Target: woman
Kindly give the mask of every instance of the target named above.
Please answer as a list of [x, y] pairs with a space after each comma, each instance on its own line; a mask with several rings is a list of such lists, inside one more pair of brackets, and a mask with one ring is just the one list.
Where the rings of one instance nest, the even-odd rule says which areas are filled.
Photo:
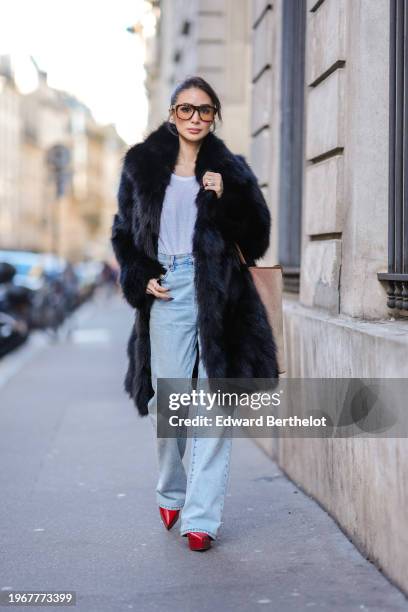
[[[172, 94], [169, 117], [142, 142], [131, 147], [124, 156], [118, 195], [119, 206], [112, 225], [112, 245], [120, 267], [120, 282], [125, 299], [135, 310], [135, 320], [127, 347], [129, 361], [124, 387], [142, 416], [150, 415], [155, 424], [157, 411], [156, 395], [158, 378], [211, 378], [278, 378], [277, 349], [264, 307], [257, 293], [249, 271], [239, 263], [235, 242], [239, 245], [249, 266], [264, 255], [269, 245], [271, 220], [269, 211], [254, 174], [242, 155], [233, 154], [214, 133], [216, 117], [221, 120], [221, 103], [213, 88], [201, 77], [190, 77], [181, 83]], [[182, 463], [186, 438], [158, 438], [159, 479], [156, 491], [160, 514], [166, 527], [170, 529], [181, 515], [180, 534], [187, 537], [191, 550], [207, 550], [220, 527], [229, 470], [231, 437], [223, 435], [215, 439], [193, 436], [188, 480]]]

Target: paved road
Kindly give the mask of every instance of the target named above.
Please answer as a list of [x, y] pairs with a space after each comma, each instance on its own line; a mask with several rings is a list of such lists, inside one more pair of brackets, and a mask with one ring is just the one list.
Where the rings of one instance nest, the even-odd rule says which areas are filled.
[[234, 439], [229, 490], [225, 505], [224, 523], [212, 550], [202, 553], [191, 552], [175, 526], [169, 533], [162, 526], [155, 502], [156, 460], [151, 423], [139, 417], [121, 387], [126, 362], [125, 345], [133, 312], [119, 297], [107, 301], [101, 296], [80, 311], [72, 334], [55, 343], [33, 342], [0, 364], [0, 491], [0, 589], [5, 590], [72, 590], [77, 592], [77, 609], [82, 612], [151, 611], [243, 611], [270, 610], [281, 612], [310, 610], [339, 611], [365, 610], [386, 612], [408, 610], [407, 599], [359, 553], [331, 518], [313, 501], [296, 488], [257, 446], [245, 439]]

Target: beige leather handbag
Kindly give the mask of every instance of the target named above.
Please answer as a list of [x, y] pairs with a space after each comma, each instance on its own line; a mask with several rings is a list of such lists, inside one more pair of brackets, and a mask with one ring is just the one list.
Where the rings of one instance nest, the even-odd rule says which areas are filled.
[[252, 276], [255, 286], [267, 312], [268, 320], [271, 327], [277, 348], [277, 357], [279, 374], [286, 373], [286, 367], [284, 345], [282, 302], [283, 281], [282, 270], [282, 266], [279, 264], [272, 266], [248, 266], [240, 248], [237, 243], [235, 243], [241, 263], [246, 265]]

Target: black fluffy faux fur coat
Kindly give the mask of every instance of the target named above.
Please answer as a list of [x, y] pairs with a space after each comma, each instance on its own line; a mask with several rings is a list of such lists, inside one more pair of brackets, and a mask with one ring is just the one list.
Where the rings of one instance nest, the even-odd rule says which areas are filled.
[[[241, 265], [237, 256], [234, 241], [239, 244], [248, 265], [253, 265], [267, 250], [270, 238], [271, 216], [255, 175], [242, 155], [233, 154], [219, 137], [210, 131], [201, 143], [195, 166], [195, 174], [200, 186], [196, 199], [197, 215], [193, 237], [193, 254], [196, 260], [194, 281], [198, 308], [198, 323], [202, 348], [202, 356], [209, 378], [278, 378], [277, 350], [273, 333], [268, 323], [266, 312], [253, 283], [252, 276], [246, 267]], [[147, 404], [153, 393], [151, 381], [149, 324], [150, 308], [155, 297], [145, 292], [149, 279], [159, 276], [167, 270], [157, 259], [160, 218], [163, 199], [177, 160], [180, 138], [170, 133], [166, 120], [142, 141], [130, 147], [124, 156], [118, 193], [118, 212], [114, 215], [111, 240], [115, 255], [120, 266], [120, 282], [125, 300], [135, 309], [134, 323], [127, 345], [128, 367], [123, 385], [141, 415], [147, 415]], [[204, 190], [202, 178], [206, 170], [221, 173], [223, 181], [223, 194], [219, 199], [213, 190]], [[193, 377], [197, 371], [197, 359]]]

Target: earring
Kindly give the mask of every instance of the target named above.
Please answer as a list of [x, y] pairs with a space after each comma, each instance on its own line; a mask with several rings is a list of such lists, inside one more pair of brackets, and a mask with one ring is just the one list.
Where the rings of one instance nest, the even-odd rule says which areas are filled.
[[[216, 130], [216, 128], [215, 121], [214, 121], [211, 126], [210, 130], [211, 132], [215, 132]], [[212, 128], [214, 129], [211, 129]]]
[[169, 120], [168, 121], [168, 128], [171, 133], [176, 136], [179, 134], [174, 122]]

